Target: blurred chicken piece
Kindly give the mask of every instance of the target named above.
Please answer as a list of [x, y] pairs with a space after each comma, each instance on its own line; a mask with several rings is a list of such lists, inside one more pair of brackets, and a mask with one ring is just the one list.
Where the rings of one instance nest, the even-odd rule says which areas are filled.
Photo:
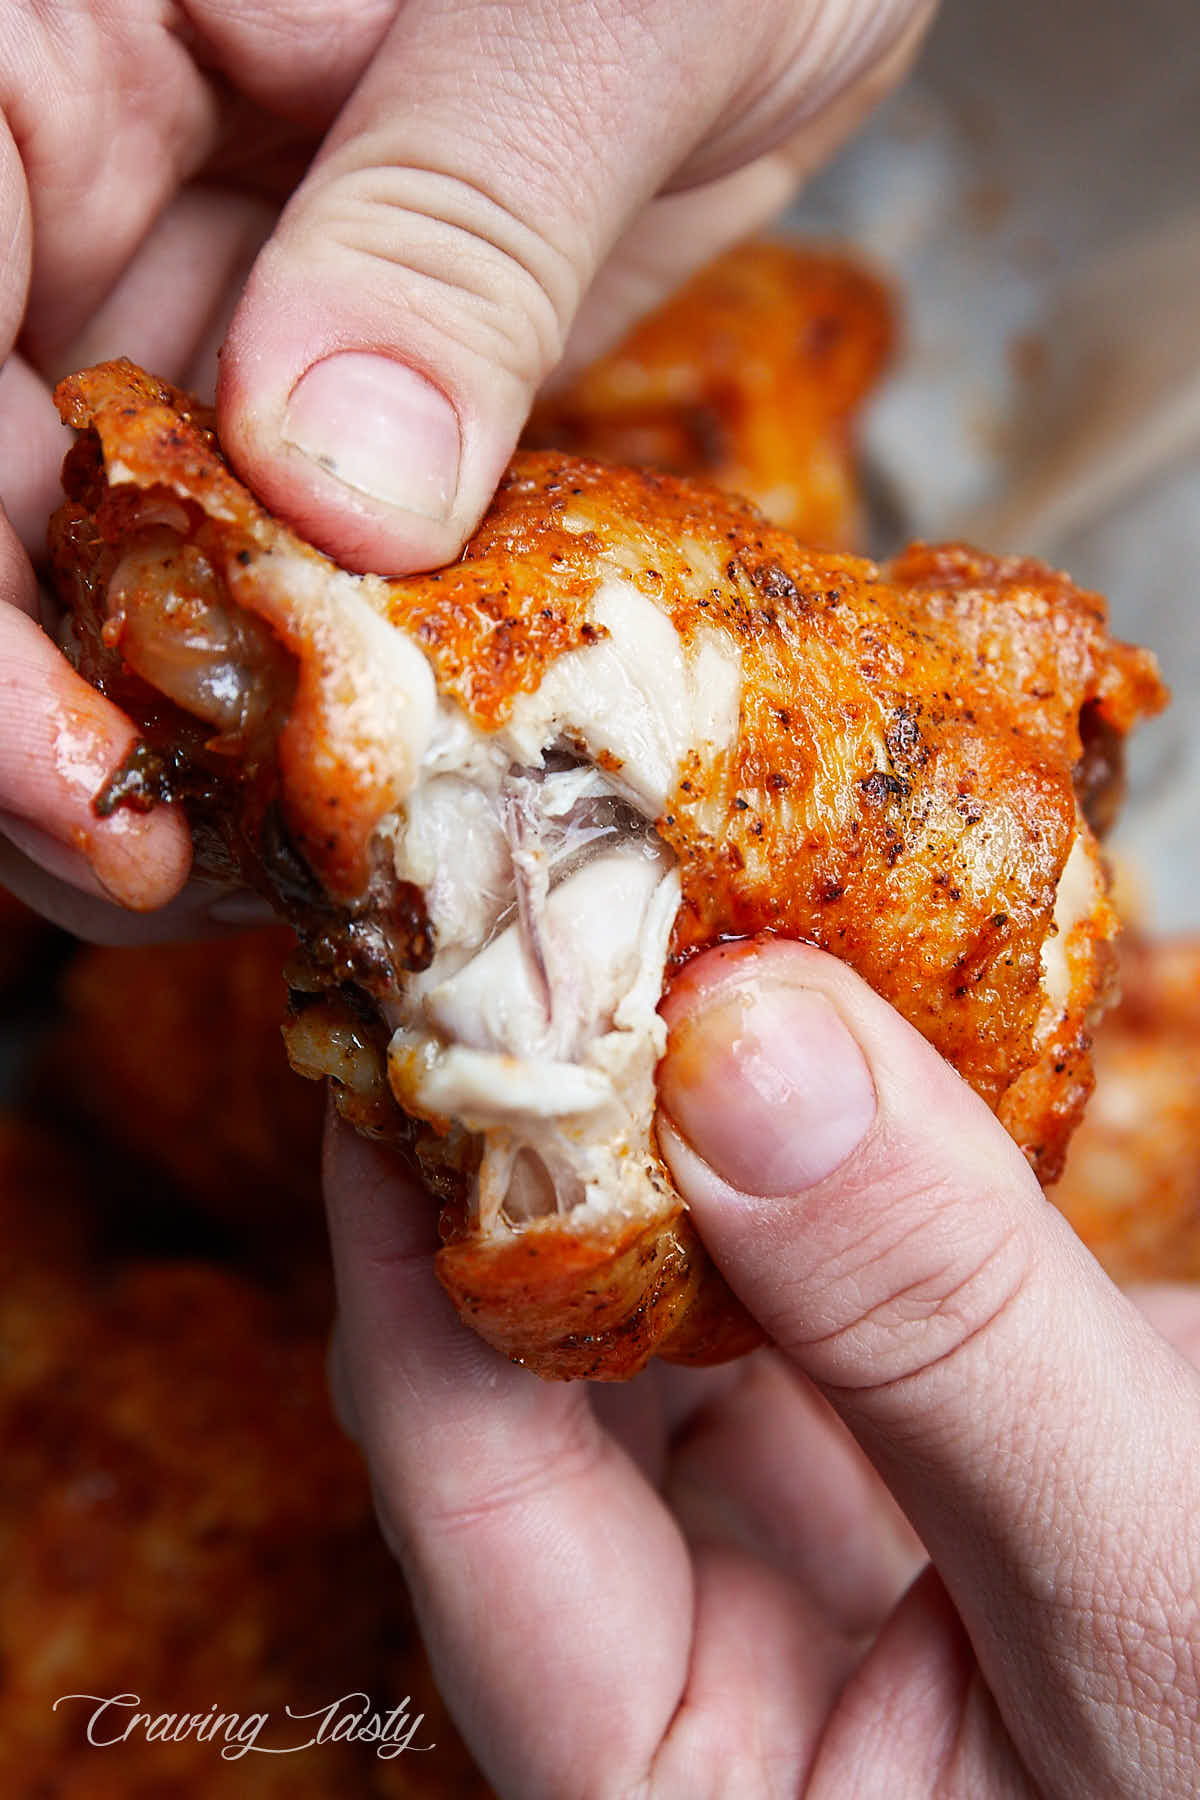
[[909, 1017], [997, 1112], [1044, 1180], [1053, 1178], [1090, 1086], [1090, 1031], [1106, 1000], [1114, 923], [1089, 817], [1106, 818], [1119, 784], [1121, 738], [1164, 699], [1152, 658], [1109, 637], [1103, 603], [1040, 564], [952, 547], [912, 549], [890, 567], [805, 549], [745, 504], [701, 485], [545, 453], [518, 456], [458, 564], [398, 581], [347, 575], [262, 510], [222, 461], [208, 412], [124, 362], [74, 376], [58, 389], [64, 417], [82, 433], [63, 470], [69, 500], [52, 522], [52, 549], [78, 667], [140, 722], [146, 742], [98, 802], [143, 804], [157, 792], [188, 798], [201, 859], [271, 895], [301, 936], [289, 1053], [304, 1073], [332, 1075], [340, 1106], [363, 1129], [399, 1136], [391, 1095], [418, 1124], [412, 1137], [426, 1175], [450, 1203], [439, 1272], [461, 1310], [488, 1340], [549, 1376], [628, 1376], [656, 1352], [685, 1362], [721, 1359], [753, 1342], [750, 1326], [702, 1252], [653, 1144], [654, 1071], [665, 1037], [657, 1006], [671, 963], [720, 940], [773, 929], [838, 953]]
[[6, 888], [0, 886], [0, 994], [9, 1000], [14, 992], [36, 983], [40, 994], [44, 989], [45, 967], [54, 957], [61, 944], [61, 937], [52, 926]]
[[81, 949], [61, 983], [62, 1010], [43, 1059], [56, 1095], [67, 1095], [111, 1142], [163, 1173], [199, 1212], [222, 1223], [238, 1243], [266, 1247], [277, 1269], [323, 1251], [324, 1232], [319, 1183], [322, 1096], [289, 1068], [280, 1028], [287, 994], [282, 969], [296, 942], [285, 928], [269, 927], [194, 943]]
[[884, 282], [845, 252], [777, 241], [743, 243], [706, 268], [561, 392], [552, 393], [537, 407], [525, 434], [525, 444], [701, 478], [752, 500], [775, 522], [812, 546], [853, 547], [863, 538], [852, 435], [857, 413], [889, 361], [894, 342], [894, 303]]
[[[11, 1119], [0, 1121], [0, 1793], [15, 1800], [192, 1800], [235, 1793], [249, 1800], [401, 1800], [486, 1794], [441, 1706], [415, 1633], [401, 1578], [377, 1534], [363, 1465], [329, 1415], [321, 1337], [291, 1336], [268, 1300], [235, 1274], [199, 1264], [103, 1263], [92, 1240], [94, 1180], [39, 1133]], [[315, 1727], [284, 1714], [325, 1708], [360, 1689], [384, 1712], [408, 1699], [409, 1716], [427, 1715], [413, 1741], [437, 1749], [381, 1761], [368, 1745], [325, 1744], [302, 1753], [221, 1761], [221, 1742], [148, 1742], [143, 1730], [105, 1749], [87, 1744], [88, 1702], [59, 1696], [137, 1694], [148, 1713], [270, 1713], [260, 1743], [296, 1743]], [[127, 1716], [107, 1715], [114, 1738]]]
[[1120, 962], [1122, 1002], [1103, 1022], [1095, 1044], [1096, 1090], [1083, 1124], [1072, 1143], [1063, 1177], [1050, 1195], [1114, 1279], [1122, 1283], [1164, 1280], [1200, 1280], [1200, 937], [1153, 940], [1135, 935], [1123, 941]]
[[72, 1156], [46, 1134], [0, 1112], [0, 1382], [7, 1397], [40, 1384], [68, 1355], [79, 1323], [76, 1302], [94, 1246], [82, 1170]]

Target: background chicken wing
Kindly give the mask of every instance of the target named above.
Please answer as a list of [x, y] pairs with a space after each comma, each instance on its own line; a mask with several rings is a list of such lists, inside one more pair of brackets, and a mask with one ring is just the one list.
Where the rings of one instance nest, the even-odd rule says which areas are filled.
[[699, 476], [756, 502], [770, 519], [811, 545], [852, 549], [862, 542], [864, 523], [856, 449], [858, 415], [892, 355], [896, 327], [893, 297], [879, 276], [848, 252], [779, 241], [744, 243], [696, 275], [676, 297], [641, 322], [625, 341], [539, 405], [526, 432], [525, 443], [628, 464], [649, 465], [685, 476]]

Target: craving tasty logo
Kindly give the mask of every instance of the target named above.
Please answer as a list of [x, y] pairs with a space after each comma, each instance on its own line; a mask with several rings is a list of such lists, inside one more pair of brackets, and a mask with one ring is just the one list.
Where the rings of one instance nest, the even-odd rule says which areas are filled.
[[258, 1741], [271, 1724], [271, 1714], [262, 1712], [244, 1714], [219, 1712], [214, 1705], [203, 1714], [134, 1711], [142, 1705], [140, 1697], [129, 1693], [107, 1697], [78, 1693], [60, 1696], [54, 1703], [53, 1711], [68, 1701], [89, 1702], [93, 1708], [86, 1726], [87, 1742], [96, 1747], [110, 1747], [140, 1736], [145, 1742], [172, 1743], [190, 1740], [221, 1745], [220, 1754], [224, 1760], [238, 1760], [249, 1751], [271, 1754], [286, 1754], [332, 1743], [372, 1743], [377, 1756], [387, 1761], [409, 1750], [428, 1751], [436, 1745], [412, 1742], [423, 1721], [423, 1713], [409, 1716], [410, 1696], [387, 1713], [377, 1709], [367, 1694], [353, 1691], [321, 1708], [299, 1713], [286, 1704], [283, 1712], [292, 1725], [308, 1725], [308, 1734], [291, 1733], [298, 1741], [279, 1743]]

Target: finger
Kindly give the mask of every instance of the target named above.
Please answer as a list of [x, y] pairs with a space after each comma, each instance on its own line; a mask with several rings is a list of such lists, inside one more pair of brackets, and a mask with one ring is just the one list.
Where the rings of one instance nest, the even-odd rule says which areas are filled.
[[36, 371], [15, 351], [0, 368], [0, 494], [12, 525], [33, 560], [44, 558], [48, 515], [61, 500], [60, 468], [73, 436], [59, 418], [49, 387], [58, 377], [108, 358], [127, 355], [146, 368], [208, 399], [215, 393], [218, 350], [254, 256], [272, 224], [276, 211], [262, 202], [222, 190], [194, 187], [185, 190], [164, 213], [104, 301], [76, 336], [54, 350], [54, 362]]
[[179, 807], [159, 805], [145, 814], [119, 808], [106, 818], [96, 816], [93, 799], [135, 742], [134, 728], [119, 710], [78, 676], [28, 614], [36, 604], [32, 571], [13, 535], [0, 516], [0, 813], [8, 817], [4, 830], [35, 863], [84, 892], [140, 912], [163, 905], [182, 889], [190, 864], [190, 840]]
[[685, 1432], [691, 1420], [739, 1380], [738, 1366], [730, 1364], [693, 1369], [654, 1360], [639, 1375], [625, 1382], [595, 1382], [589, 1386], [589, 1401], [596, 1419], [633, 1460], [650, 1485], [660, 1488], [667, 1471], [673, 1438]]
[[361, 1442], [361, 1429], [357, 1417], [353, 1388], [347, 1368], [345, 1351], [343, 1346], [340, 1320], [335, 1318], [328, 1340], [326, 1362], [326, 1375], [330, 1398], [335, 1417], [343, 1433], [357, 1444]]
[[408, 1575], [439, 1684], [486, 1771], [501, 1791], [553, 1795], [593, 1791], [603, 1770], [613, 1791], [630, 1791], [646, 1766], [684, 1691], [694, 1601], [685, 1544], [655, 1495], [593, 1420], [584, 1386], [552, 1386], [505, 1362], [458, 1322], [432, 1271], [436, 1237], [432, 1206], [379, 1150], [337, 1125], [327, 1144], [326, 1183], [340, 1316], [339, 1341], [345, 1409], [368, 1456], [385, 1530]]
[[[90, 870], [43, 833], [10, 815], [0, 815], [0, 884], [31, 909], [80, 940], [109, 947], [184, 942], [226, 935], [232, 930], [271, 923], [275, 916], [252, 896], [198, 881], [188, 883], [176, 898], [150, 912], [132, 912], [80, 885], [90, 879]], [[36, 850], [38, 860], [17, 846], [26, 844]], [[58, 877], [47, 870], [60, 866], [65, 872]]]
[[697, 1558], [694, 1581], [686, 1549], [672, 1520], [629, 1461], [595, 1424], [583, 1388], [551, 1387], [504, 1363], [456, 1320], [433, 1278], [429, 1205], [376, 1149], [338, 1128], [328, 1142], [326, 1175], [340, 1312], [336, 1374], [344, 1410], [367, 1453], [385, 1531], [405, 1566], [438, 1683], [486, 1772], [501, 1790], [527, 1796], [647, 1791], [651, 1768], [663, 1794], [762, 1790], [761, 1780], [799, 1779], [812, 1755], [830, 1704], [853, 1662], [853, 1652], [823, 1624], [798, 1587], [743, 1548], [711, 1540]]
[[162, 213], [103, 300], [74, 337], [56, 349], [54, 365], [42, 371], [51, 381], [95, 363], [123, 355], [208, 400], [216, 393], [216, 354], [254, 259], [276, 216], [276, 209], [255, 198], [220, 187], [193, 184], [183, 189]]
[[30, 275], [32, 251], [32, 222], [28, 191], [21, 159], [10, 131], [0, 111], [0, 357], [6, 356], [14, 340], [23, 314]]
[[[294, 0], [253, 0], [252, 4], [229, 5], [229, 0], [191, 0], [187, 11], [205, 66], [218, 67], [247, 99], [264, 112], [267, 122], [285, 120], [312, 130], [325, 131], [379, 48], [402, 0], [305, 0], [302, 7]], [[238, 138], [249, 135], [243, 125]]]
[[724, 3], [705, 8], [546, 0], [504, 11], [450, 0], [409, 0], [258, 263], [228, 340], [219, 396], [223, 436], [243, 474], [274, 508], [346, 564], [395, 573], [443, 562], [455, 555], [490, 499], [538, 388], [558, 360], [582, 295], [616, 239], [664, 183], [713, 181], [769, 149], [888, 51], [913, 10], [905, 4], [746, 8]]
[[97, 307], [176, 188], [201, 164], [219, 136], [222, 98], [191, 59], [184, 37], [164, 8], [74, 7], [8, 9], [13, 24], [0, 65], [0, 111], [20, 146], [36, 229], [23, 347], [35, 363], [53, 364], [56, 347], [69, 340]]
[[880, 61], [870, 64], [782, 144], [722, 178], [655, 198], [624, 232], [586, 292], [561, 361], [547, 385], [555, 389], [618, 342], [637, 320], [662, 302], [698, 270], [736, 242], [761, 230], [784, 209], [805, 180], [835, 153], [910, 68], [932, 16], [933, 6], [920, 6]]
[[18, 353], [12, 352], [0, 368], [0, 498], [10, 524], [30, 558], [39, 562], [45, 558], [48, 518], [62, 497], [60, 468], [73, 437], [58, 416], [46, 384]]
[[699, 1412], [673, 1454], [666, 1494], [691, 1536], [736, 1544], [796, 1580], [822, 1616], [851, 1638], [875, 1631], [928, 1558], [886, 1487], [831, 1407], [780, 1356], [762, 1351], [739, 1365], [740, 1380]]
[[1131, 1287], [1125, 1291], [1147, 1321], [1191, 1364], [1200, 1367], [1200, 1287], [1192, 1283], [1157, 1283]]
[[1112, 1285], [1040, 1192], [1019, 1153], [985, 1108], [921, 1038], [844, 966], [806, 947], [779, 943], [722, 952], [691, 966], [669, 1002], [670, 1041], [660, 1091], [670, 1119], [662, 1143], [707, 1244], [736, 1291], [800, 1368], [821, 1385], [880, 1468], [925, 1542], [965, 1620], [985, 1674], [1033, 1771], [1053, 1789], [1085, 1772], [1091, 1791], [1123, 1793], [1130, 1736], [1148, 1756], [1194, 1772], [1197, 1730], [1191, 1521], [1200, 1502], [1200, 1383]]
[[63, 438], [50, 436], [57, 422], [39, 385], [12, 348], [24, 312], [32, 259], [32, 224], [30, 202], [20, 157], [9, 130], [0, 112], [0, 501], [11, 525], [31, 555], [44, 551], [48, 499], [54, 488], [55, 449]]
[[[598, 1419], [664, 1495], [693, 1545], [739, 1550], [754, 1562], [766, 1561], [797, 1586], [817, 1615], [841, 1637], [853, 1639], [873, 1632], [926, 1561], [925, 1551], [882, 1481], [830, 1406], [779, 1357], [765, 1353], [711, 1369], [689, 1370], [654, 1362], [630, 1383], [593, 1385], [590, 1402]], [[334, 1391], [346, 1395], [344, 1381]]]
[[[687, 1684], [647, 1783], [634, 1789], [597, 1784], [584, 1792], [648, 1794], [668, 1800], [699, 1795], [754, 1796], [808, 1794], [808, 1776], [832, 1706], [858, 1659], [857, 1648], [828, 1629], [800, 1584], [753, 1552], [727, 1543], [718, 1535], [695, 1546], [695, 1634]], [[632, 1621], [631, 1647], [645, 1626]]]
[[805, 1792], [806, 1800], [841, 1800], [848, 1795], [886, 1795], [886, 1800], [925, 1800], [932, 1795], [985, 1797], [989, 1800], [1036, 1800], [1039, 1792], [1021, 1765], [938, 1574], [930, 1569], [915, 1583], [887, 1623], [872, 1650], [843, 1689], [830, 1720]]
[[654, 198], [623, 233], [585, 293], [560, 360], [543, 387], [553, 391], [615, 345], [639, 318], [651, 311], [693, 274], [734, 242], [757, 231], [781, 211], [796, 190], [797, 176], [786, 149], [779, 149], [711, 183]]

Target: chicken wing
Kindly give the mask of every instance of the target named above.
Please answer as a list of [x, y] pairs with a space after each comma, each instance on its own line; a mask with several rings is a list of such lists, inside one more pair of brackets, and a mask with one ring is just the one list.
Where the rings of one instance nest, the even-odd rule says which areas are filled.
[[[400, 1573], [379, 1537], [365, 1467], [332, 1418], [325, 1387], [324, 1332], [297, 1332], [270, 1300], [236, 1273], [200, 1263], [113, 1259], [97, 1253], [94, 1175], [26, 1123], [0, 1115], [0, 1744], [0, 1791], [11, 1796], [57, 1796], [64, 1800], [194, 1800], [233, 1793], [255, 1800], [394, 1800], [487, 1794], [436, 1693]], [[327, 1741], [308, 1752], [222, 1760], [223, 1718], [269, 1714], [259, 1746], [302, 1744], [323, 1710], [347, 1695], [350, 1714], [357, 1689], [384, 1713], [404, 1702], [411, 1720], [425, 1714], [413, 1744], [436, 1746], [430, 1754], [380, 1758], [369, 1744]], [[86, 1740], [93, 1703], [61, 1697], [137, 1695], [146, 1715], [211, 1716], [211, 1728], [159, 1742], [143, 1726], [118, 1741], [133, 1709], [114, 1709], [99, 1722], [100, 1745]]]
[[1062, 1178], [1050, 1195], [1116, 1281], [1200, 1280], [1200, 939], [1189, 937], [1155, 940], [1134, 934], [1121, 944], [1121, 1003], [1105, 1020], [1096, 1042], [1096, 1093], [1089, 1112], [1072, 1144]]
[[750, 498], [771, 520], [811, 544], [853, 547], [861, 532], [853, 442], [854, 418], [890, 359], [895, 334], [893, 301], [882, 281], [847, 253], [774, 240], [739, 245], [709, 266], [635, 328], [621, 344], [536, 408], [524, 443], [699, 478]]
[[1107, 994], [1115, 923], [1087, 810], [1103, 812], [1117, 778], [1122, 734], [1164, 700], [1152, 657], [1110, 639], [1102, 603], [1039, 564], [951, 547], [912, 549], [887, 571], [852, 556], [807, 551], [749, 506], [701, 485], [543, 452], [518, 456], [463, 557], [446, 569], [397, 581], [344, 573], [263, 511], [223, 463], [208, 414], [167, 386], [120, 362], [71, 378], [58, 390], [64, 418], [82, 433], [63, 470], [68, 500], [53, 522], [52, 551], [78, 667], [140, 722], [144, 742], [97, 804], [145, 804], [168, 792], [187, 799], [202, 857], [268, 892], [300, 935], [289, 1051], [300, 1069], [334, 1076], [342, 1109], [364, 1129], [405, 1141], [446, 1205], [440, 1274], [460, 1308], [487, 1339], [548, 1376], [626, 1376], [654, 1353], [693, 1362], [736, 1354], [754, 1334], [703, 1255], [653, 1144], [654, 1071], [665, 1037], [657, 1006], [671, 967], [718, 939], [770, 931], [808, 939], [844, 958], [915, 1023], [997, 1112], [1044, 1180], [1054, 1175], [1090, 1084], [1089, 1032]]
[[269, 1253], [278, 1274], [281, 1246], [290, 1262], [319, 1255], [325, 1238], [318, 1177], [323, 1108], [319, 1093], [291, 1073], [279, 1030], [287, 995], [281, 971], [296, 942], [286, 929], [269, 927], [191, 943], [84, 948], [66, 969], [60, 988], [61, 1014], [46, 1038], [39, 1061], [43, 1090], [79, 1109], [99, 1130], [147, 1167], [166, 1175], [177, 1193], [244, 1244]]

